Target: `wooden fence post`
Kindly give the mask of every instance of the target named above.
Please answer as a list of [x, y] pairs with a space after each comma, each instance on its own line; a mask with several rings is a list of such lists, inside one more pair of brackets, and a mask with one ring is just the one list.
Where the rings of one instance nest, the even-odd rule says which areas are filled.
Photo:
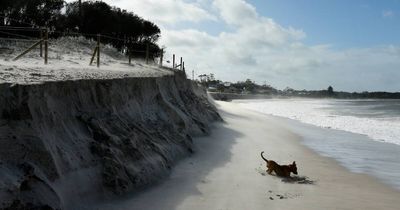
[[147, 41], [146, 46], [146, 64], [150, 63], [149, 62], [149, 44]]
[[173, 54], [173, 63], [172, 68], [175, 69], [175, 54]]
[[128, 52], [129, 64], [130, 66], [131, 64], [131, 52], [129, 48]]
[[182, 70], [185, 71], [185, 62], [182, 62]]
[[[40, 57], [43, 57], [43, 44], [41, 41], [40, 46]], [[43, 40], [43, 30], [44, 29], [40, 28], [40, 40]]]
[[48, 62], [48, 30], [46, 27], [45, 34], [44, 42], [45, 54], [44, 62], [47, 66]]
[[129, 65], [131, 65], [131, 41], [129, 40], [127, 41], [128, 51], [128, 55]]
[[163, 63], [164, 49], [162, 48], [161, 50], [160, 63], [159, 62], [160, 67], [162, 67]]
[[184, 58], [180, 57], [180, 70], [182, 70], [183, 59]]
[[96, 47], [98, 46], [96, 46], [92, 55], [91, 60], [89, 65], [93, 65], [92, 64], [97, 53], [98, 48]]
[[99, 69], [100, 65], [100, 34], [98, 34], [97, 37], [97, 66]]
[[100, 36], [102, 35], [98, 34], [97, 37], [97, 43], [95, 49], [91, 58], [90, 64], [88, 65], [92, 65], [93, 62], [96, 55], [97, 55], [97, 67], [100, 67]]
[[15, 61], [17, 60], [29, 52], [37, 46], [41, 44], [43, 41], [44, 40], [39, 40], [39, 41], [35, 43], [26, 50], [24, 51], [19, 55], [12, 60]]

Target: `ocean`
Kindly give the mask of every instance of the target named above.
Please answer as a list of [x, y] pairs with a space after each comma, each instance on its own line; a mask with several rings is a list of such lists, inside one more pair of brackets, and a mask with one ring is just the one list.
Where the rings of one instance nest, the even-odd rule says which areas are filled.
[[400, 100], [346, 100], [324, 99], [269, 99], [265, 100], [238, 100], [233, 102], [240, 104], [242, 107], [266, 114], [275, 116], [281, 118], [281, 122], [291, 130], [303, 138], [303, 144], [309, 147], [324, 156], [330, 157], [335, 159], [341, 164], [350, 170], [357, 173], [363, 173], [371, 175], [399, 190], [400, 188]]

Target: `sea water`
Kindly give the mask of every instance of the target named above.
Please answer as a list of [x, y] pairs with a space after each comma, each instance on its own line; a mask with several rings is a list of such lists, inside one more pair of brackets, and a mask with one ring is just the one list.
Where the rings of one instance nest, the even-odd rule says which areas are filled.
[[303, 143], [316, 151], [322, 155], [333, 158], [353, 172], [370, 174], [400, 190], [400, 100], [345, 100], [323, 99], [270, 99], [268, 100], [242, 100], [234, 101], [245, 108], [266, 114], [273, 115], [281, 118], [281, 122], [303, 138]]
[[262, 112], [268, 114], [284, 117], [325, 128], [329, 128], [351, 132], [366, 135], [377, 141], [381, 141], [400, 145], [400, 100], [330, 100], [326, 99], [322, 100], [292, 99], [270, 99], [272, 100], [252, 101], [246, 103], [246, 108]]

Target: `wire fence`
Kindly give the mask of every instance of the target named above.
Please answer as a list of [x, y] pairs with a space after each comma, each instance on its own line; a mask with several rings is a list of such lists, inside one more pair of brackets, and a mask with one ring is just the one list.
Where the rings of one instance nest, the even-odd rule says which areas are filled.
[[[93, 48], [93, 53], [89, 63], [90, 66], [95, 62], [97, 63], [97, 67], [100, 67], [100, 53], [103, 46], [109, 44], [117, 49], [122, 53], [125, 54], [130, 64], [133, 58], [144, 58], [147, 65], [148, 63], [156, 64], [162, 67], [166, 67], [163, 65], [164, 53], [164, 48], [159, 51], [152, 50], [150, 43], [146, 42], [145, 50], [143, 50], [143, 42], [134, 42], [127, 39], [123, 39], [109, 35], [84, 33], [65, 31], [48, 30], [47, 28], [42, 28], [31, 24], [30, 27], [18, 26], [0, 26], [0, 42], [0, 54], [2, 50], [12, 50], [10, 48], [11, 42], [20, 43], [32, 44], [19, 54], [12, 59], [15, 61], [19, 59], [34, 49], [39, 48], [39, 56], [44, 58], [44, 64], [48, 64], [48, 45], [51, 45], [55, 39], [49, 39], [49, 37], [55, 38], [64, 37], [84, 37], [88, 39], [96, 40], [96, 44]], [[179, 65], [175, 60], [175, 55], [173, 55], [172, 68], [174, 70], [181, 70], [185, 71], [185, 65], [181, 56]], [[3, 42], [8, 43], [8, 47], [2, 45]], [[141, 48], [136, 48], [133, 46], [140, 46], [141, 43]], [[119, 46], [114, 46], [116, 44]]]
[[[146, 63], [149, 63], [150, 53], [144, 50], [127, 50], [128, 41], [106, 35], [98, 34], [78, 33], [72, 32], [49, 31], [46, 29], [41, 29], [22, 27], [6, 27], [2, 26], [0, 29], [0, 40], [6, 41], [25, 42], [30, 42], [34, 43], [41, 42], [26, 49], [26, 51], [21, 52], [25, 54], [33, 49], [38, 46], [40, 46], [40, 56], [42, 56], [43, 52], [43, 47], [46, 43], [50, 44], [49, 37], [62, 37], [71, 36], [78, 37], [82, 36], [89, 39], [96, 39], [99, 41], [95, 47], [98, 55], [99, 53], [102, 42], [102, 38], [108, 44], [110, 40], [120, 42], [119, 44], [124, 48], [125, 54], [128, 54], [128, 56], [132, 56], [130, 52], [135, 53], [140, 53], [146, 55]], [[13, 60], [17, 60], [23, 56], [18, 56]], [[5, 48], [3, 47], [0, 46], [0, 48]], [[47, 52], [47, 50], [48, 49], [44, 49]]]

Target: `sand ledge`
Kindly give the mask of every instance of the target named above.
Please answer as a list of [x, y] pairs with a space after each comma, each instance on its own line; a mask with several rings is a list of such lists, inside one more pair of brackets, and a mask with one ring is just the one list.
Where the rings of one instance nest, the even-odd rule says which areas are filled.
[[172, 76], [140, 78], [128, 78], [108, 80], [81, 80], [18, 85], [0, 84], [0, 209], [31, 209], [35, 208], [64, 209], [79, 209], [81, 206], [73, 207], [92, 199], [107, 199], [140, 189], [166, 177], [176, 161], [192, 153], [192, 137], [206, 135], [210, 131], [208, 123], [221, 119], [215, 108], [208, 102], [205, 90], [188, 80], [183, 72]]

